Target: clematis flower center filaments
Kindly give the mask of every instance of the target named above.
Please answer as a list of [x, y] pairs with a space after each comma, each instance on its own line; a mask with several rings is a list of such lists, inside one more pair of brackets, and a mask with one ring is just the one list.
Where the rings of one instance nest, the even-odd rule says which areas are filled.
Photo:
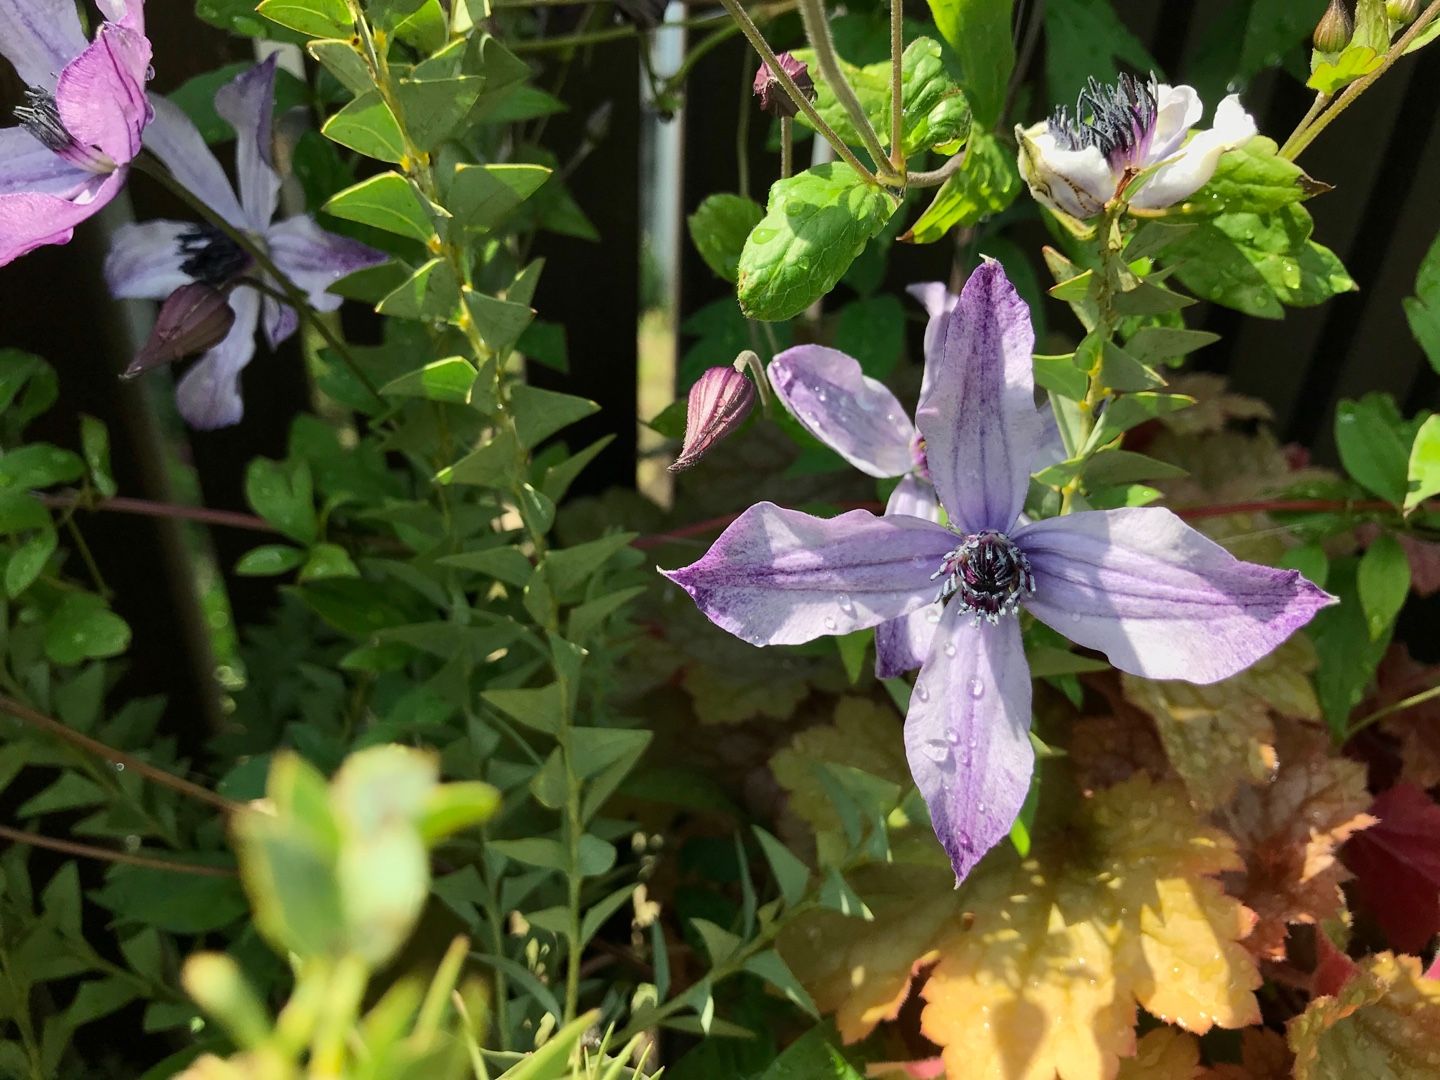
[[1003, 616], [1016, 614], [1023, 598], [1035, 594], [1035, 579], [1028, 559], [1022, 550], [1004, 533], [991, 530], [968, 535], [959, 546], [944, 555], [940, 569], [931, 575], [931, 580], [944, 579], [935, 601], [942, 603], [956, 595], [963, 611], [973, 613], [976, 623], [983, 619], [993, 625]]
[[62, 121], [54, 94], [32, 86], [25, 91], [26, 104], [16, 107], [12, 112], [23, 128], [47, 148], [72, 165], [98, 175], [110, 174], [116, 170], [117, 163], [97, 147], [81, 145], [71, 134]]
[[1158, 118], [1158, 86], [1153, 73], [1147, 82], [1128, 74], [1121, 74], [1115, 85], [1103, 85], [1092, 76], [1078, 97], [1073, 118], [1066, 106], [1057, 106], [1048, 123], [1057, 146], [1069, 151], [1078, 151], [1094, 145], [1114, 169], [1138, 168], [1148, 154]]
[[178, 252], [181, 258], [180, 269], [195, 280], [217, 289], [229, 284], [241, 275], [250, 265], [250, 257], [237, 243], [216, 226], [205, 224], [198, 224], [191, 229], [180, 234], [177, 240]]

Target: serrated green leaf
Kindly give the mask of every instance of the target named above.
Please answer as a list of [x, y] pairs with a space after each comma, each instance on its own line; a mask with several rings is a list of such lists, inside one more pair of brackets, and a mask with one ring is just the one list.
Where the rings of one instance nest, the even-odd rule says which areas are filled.
[[749, 234], [764, 216], [764, 211], [754, 200], [734, 194], [716, 193], [707, 197], [687, 220], [690, 236], [703, 260], [721, 278], [732, 283], [736, 282], [740, 257]]
[[898, 205], [892, 194], [867, 183], [845, 163], [831, 162], [778, 182], [771, 189], [766, 215], [749, 235], [739, 262], [738, 291], [741, 308], [749, 317], [770, 321], [788, 319], [831, 290], [868, 241], [882, 229]]
[[1224, 213], [1245, 213], [1265, 214], [1329, 191], [1330, 185], [1315, 181], [1290, 160], [1280, 157], [1274, 140], [1257, 135], [1244, 144], [1222, 154], [1210, 181], [1182, 202], [1171, 207], [1166, 213], [1178, 217], [1206, 217]]

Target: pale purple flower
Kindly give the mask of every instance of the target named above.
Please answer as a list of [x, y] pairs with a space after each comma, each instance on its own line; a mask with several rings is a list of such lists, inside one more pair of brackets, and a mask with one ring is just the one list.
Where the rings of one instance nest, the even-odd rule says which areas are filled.
[[0, 129], [0, 267], [42, 246], [69, 242], [75, 227], [107, 205], [124, 186], [130, 163], [140, 150], [142, 133], [153, 116], [144, 89], [150, 74], [151, 46], [145, 35], [142, 0], [96, 0], [104, 18], [92, 42], [86, 40], [73, 0], [0, 0], [0, 50], [26, 84], [25, 103], [13, 111], [19, 126]]
[[917, 414], [931, 476], [950, 526], [903, 514], [877, 516], [859, 509], [827, 520], [761, 502], [740, 516], [697, 563], [668, 573], [715, 624], [755, 645], [798, 644], [828, 634], [845, 634], [922, 610], [938, 625], [913, 691], [904, 734], [909, 765], [959, 880], [1008, 832], [1026, 796], [1035, 758], [1030, 740], [1031, 684], [1018, 615], [1019, 607], [1080, 645], [1103, 652], [1117, 668], [1143, 677], [1209, 683], [1234, 675], [1271, 651], [1334, 599], [1294, 572], [1242, 562], [1161, 507], [1087, 511], [1022, 525], [1019, 519], [1046, 421], [1034, 404], [1032, 330], [1027, 309], [996, 262], [977, 268], [937, 336], [931, 384]]
[[[274, 104], [275, 60], [273, 55], [220, 88], [215, 95], [216, 112], [235, 129], [239, 198], [196, 128], [177, 107], [161, 97], [154, 100], [155, 122], [146, 134], [146, 145], [180, 182], [232, 226], [262, 245], [277, 268], [306, 293], [311, 306], [320, 311], [336, 310], [343, 300], [326, 290], [343, 276], [383, 261], [385, 256], [365, 245], [320, 229], [308, 214], [275, 221], [281, 181], [272, 160], [271, 127]], [[211, 429], [237, 424], [244, 413], [238, 377], [254, 355], [256, 326], [262, 324], [272, 350], [298, 329], [296, 310], [245, 283], [258, 274], [248, 255], [215, 225], [163, 220], [123, 226], [115, 235], [103, 270], [112, 295], [124, 298], [164, 300], [185, 283], [200, 282], [227, 292], [236, 319], [228, 335], [189, 369], [177, 387], [177, 405], [184, 419], [196, 428]]]
[[1216, 108], [1212, 128], [1186, 138], [1203, 113], [1203, 104], [1193, 87], [1162, 84], [1125, 74], [1114, 85], [1102, 85], [1092, 78], [1077, 100], [1074, 114], [1061, 105], [1048, 120], [1027, 130], [1016, 127], [1020, 170], [1036, 200], [1082, 220], [1098, 215], [1123, 184], [1144, 170], [1155, 171], [1128, 199], [1131, 206], [1160, 210], [1186, 199], [1211, 179], [1224, 152], [1247, 141], [1256, 134], [1256, 125], [1235, 94], [1225, 97]]

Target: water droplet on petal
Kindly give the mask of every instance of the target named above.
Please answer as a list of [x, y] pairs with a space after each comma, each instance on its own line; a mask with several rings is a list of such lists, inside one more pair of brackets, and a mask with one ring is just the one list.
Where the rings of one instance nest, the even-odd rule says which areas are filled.
[[969, 690], [970, 696], [974, 699], [979, 699], [984, 696], [985, 688], [983, 681], [977, 678], [971, 678], [969, 685]]
[[832, 616], [825, 616], [823, 622], [824, 625], [827, 630], [832, 631], [836, 630], [838, 625], [836, 619]]
[[944, 646], [944, 654], [948, 657], [954, 657], [956, 654], [956, 649], [953, 642], [947, 642]]
[[930, 740], [923, 745], [922, 751], [929, 759], [938, 764], [944, 764], [950, 756], [950, 748], [945, 742]]

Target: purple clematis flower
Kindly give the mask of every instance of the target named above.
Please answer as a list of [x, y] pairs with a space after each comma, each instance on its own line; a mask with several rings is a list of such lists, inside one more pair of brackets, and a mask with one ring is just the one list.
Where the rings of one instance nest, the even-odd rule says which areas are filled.
[[976, 269], [936, 338], [931, 385], [916, 416], [935, 487], [950, 526], [901, 513], [879, 517], [860, 509], [826, 520], [761, 502], [740, 516], [697, 563], [668, 573], [716, 625], [756, 645], [792, 644], [869, 627], [928, 608], [937, 628], [914, 688], [904, 729], [908, 762], [959, 881], [1008, 832], [1028, 790], [1035, 757], [1029, 737], [1032, 687], [1017, 614], [1021, 608], [1082, 646], [1099, 650], [1118, 668], [1143, 677], [1209, 683], [1234, 675], [1271, 651], [1334, 599], [1294, 572], [1242, 562], [1161, 507], [1090, 511], [1019, 525], [1033, 461], [1044, 441], [1042, 413], [1035, 408], [1032, 363], [1033, 332], [1027, 310], [997, 262]]
[[[147, 134], [146, 144], [180, 182], [228, 222], [263, 246], [278, 269], [306, 292], [311, 306], [320, 311], [336, 310], [343, 300], [326, 289], [343, 276], [384, 261], [386, 256], [358, 242], [322, 231], [308, 214], [273, 222], [282, 183], [272, 160], [271, 127], [274, 102], [275, 60], [273, 55], [216, 91], [215, 109], [236, 131], [239, 198], [196, 128], [177, 107], [160, 97], [154, 103], [156, 122]], [[237, 424], [244, 413], [238, 377], [254, 355], [256, 326], [262, 324], [272, 350], [299, 327], [296, 310], [246, 283], [258, 274], [248, 255], [227, 235], [213, 225], [163, 220], [125, 226], [117, 230], [103, 270], [113, 296], [123, 298], [164, 300], [180, 287], [196, 281], [228, 293], [235, 320], [228, 334], [184, 375], [177, 388], [178, 410], [193, 428], [212, 429]]]
[[145, 35], [142, 0], [96, 0], [105, 17], [92, 43], [86, 41], [73, 0], [0, 0], [0, 50], [26, 84], [26, 103], [14, 110], [19, 126], [0, 129], [0, 267], [44, 245], [68, 243], [75, 227], [107, 205], [124, 185], [130, 164], [141, 148], [142, 133], [153, 116], [144, 89], [150, 74], [151, 46]]

